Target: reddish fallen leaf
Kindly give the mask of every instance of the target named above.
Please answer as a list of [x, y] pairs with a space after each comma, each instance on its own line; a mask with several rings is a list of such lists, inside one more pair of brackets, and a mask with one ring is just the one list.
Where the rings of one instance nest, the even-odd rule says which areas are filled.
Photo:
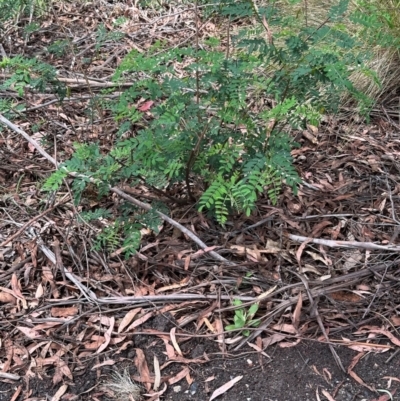
[[300, 343], [301, 339], [300, 338], [295, 341], [293, 342], [282, 342], [277, 345], [281, 348], [290, 348], [295, 346]]
[[110, 319], [110, 325], [106, 332], [104, 333], [104, 337], [105, 341], [100, 345], [96, 352], [98, 354], [102, 352], [109, 344], [111, 339], [111, 335], [113, 331], [115, 323], [115, 319], [116, 318], [112, 317]]
[[9, 400], [12, 401], [16, 401], [18, 398], [22, 390], [22, 385], [20, 385], [16, 390], [11, 399]]
[[188, 373], [189, 375], [189, 369], [188, 367], [184, 367], [182, 370], [172, 377], [168, 379], [168, 384], [172, 385], [178, 382], [187, 376]]
[[242, 376], [238, 376], [236, 377], [214, 391], [209, 400], [210, 401], [212, 401], [213, 400], [227, 391], [231, 388], [239, 381], [244, 377]]
[[277, 324], [271, 327], [275, 330], [291, 334], [297, 334], [297, 331], [295, 327], [291, 324], [281, 323], [283, 324]]
[[218, 334], [217, 338], [218, 340], [218, 345], [221, 350], [221, 351], [224, 355], [226, 352], [225, 346], [224, 343], [225, 340], [224, 331], [222, 320], [217, 317], [216, 316], [214, 323], [215, 329]]
[[308, 243], [310, 243], [312, 240], [312, 238], [307, 238], [300, 246], [296, 252], [296, 258], [300, 267], [300, 273], [301, 271], [301, 257], [304, 250]]
[[55, 372], [53, 376], [53, 384], [55, 385], [62, 381], [65, 375], [68, 379], [73, 380], [73, 377], [71, 372], [67, 364], [61, 359], [59, 355], [56, 355], [52, 358], [54, 358], [56, 367]]
[[352, 370], [358, 362], [364, 355], [366, 353], [362, 352], [361, 352], [354, 357], [348, 368], [348, 374], [361, 385], [365, 387], [374, 392], [376, 391], [374, 387], [366, 384], [356, 373]]
[[302, 304], [302, 296], [300, 292], [298, 299], [295, 309], [292, 316], [292, 321], [293, 327], [297, 330], [299, 326], [301, 314]]
[[106, 360], [102, 362], [93, 366], [91, 369], [91, 370], [95, 370], [100, 367], [105, 366], [111, 366], [115, 364], [117, 362], [114, 360]]
[[0, 303], [9, 303], [15, 305], [17, 301], [16, 297], [15, 297], [10, 293], [1, 291], [0, 294]]
[[370, 352], [381, 353], [386, 352], [392, 348], [390, 346], [384, 347], [383, 346], [379, 344], [377, 345], [372, 343], [370, 344], [365, 343], [361, 344], [352, 344], [348, 345], [348, 348], [352, 349], [359, 352]]
[[157, 392], [152, 392], [147, 394], [143, 394], [147, 397], [152, 397], [146, 400], [147, 401], [156, 401], [160, 399], [159, 397], [167, 390], [168, 386], [164, 383], [164, 385], [163, 389]]
[[392, 343], [398, 346], [400, 346], [400, 340], [391, 333], [389, 331], [382, 329], [372, 329], [368, 331], [371, 333], [377, 334], [381, 334], [389, 338]]
[[325, 390], [323, 390], [321, 391], [324, 396], [330, 401], [335, 401], [335, 399]]
[[152, 107], [154, 103], [155, 102], [150, 100], [145, 102], [136, 109], [142, 112], [144, 112], [149, 111]]
[[175, 355], [175, 351], [173, 346], [170, 344], [168, 339], [167, 338], [163, 338], [164, 343], [166, 348], [166, 352], [168, 359], [172, 359]]
[[259, 353], [265, 356], [266, 357], [270, 358], [270, 356], [263, 351], [261, 347], [261, 346], [251, 343], [247, 342], [247, 343], [250, 347], [254, 349]]
[[263, 346], [264, 348], [268, 348], [267, 347], [283, 340], [286, 339], [286, 336], [278, 333], [276, 333], [268, 337], [267, 337], [262, 340]]
[[323, 376], [328, 383], [330, 382], [332, 378], [332, 374], [330, 372], [327, 368], [323, 368]]
[[140, 375], [141, 381], [141, 382], [145, 384], [147, 390], [148, 392], [151, 388], [151, 384], [155, 381], [150, 376], [150, 372], [146, 361], [144, 353], [141, 349], [137, 348], [136, 349], [136, 356], [134, 360], [134, 363]]
[[79, 311], [77, 307], [73, 306], [69, 307], [52, 307], [51, 310], [51, 315], [54, 317], [68, 317], [77, 315]]
[[120, 333], [131, 323], [134, 318], [142, 309], [143, 308], [136, 308], [127, 312], [127, 313], [122, 320], [118, 328], [118, 333]]
[[68, 386], [69, 385], [63, 384], [57, 391], [53, 397], [52, 397], [51, 401], [59, 401], [63, 395], [64, 395], [68, 388]]
[[177, 342], [175, 334], [176, 330], [176, 327], [175, 327], [171, 329], [170, 333], [171, 341], [175, 349], [178, 354], [178, 355], [183, 356], [182, 352]]
[[391, 395], [387, 394], [385, 394], [379, 397], [374, 399], [369, 401], [386, 401], [393, 400], [393, 396], [396, 392], [397, 390], [395, 389], [390, 392]]
[[185, 378], [186, 378], [186, 380], [189, 386], [193, 383], [194, 379], [190, 376], [190, 372], [188, 372]]
[[156, 391], [157, 391], [160, 386], [161, 380], [161, 372], [160, 368], [159, 361], [156, 355], [155, 354], [153, 359], [154, 371], [154, 377], [155, 377], [154, 381], [153, 390]]
[[26, 309], [28, 308], [26, 299], [25, 298], [22, 294], [21, 286], [19, 281], [15, 273], [12, 275], [11, 282], [11, 287], [13, 294], [16, 297], [21, 300], [23, 304], [23, 308]]
[[31, 339], [33, 339], [41, 337], [41, 336], [35, 329], [19, 326], [16, 327], [16, 328], [21, 331], [24, 335]]

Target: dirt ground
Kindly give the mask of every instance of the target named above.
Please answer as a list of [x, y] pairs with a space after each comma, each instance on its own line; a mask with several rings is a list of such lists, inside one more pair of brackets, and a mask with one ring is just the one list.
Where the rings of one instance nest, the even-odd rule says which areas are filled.
[[[341, 371], [335, 363], [327, 345], [308, 340], [292, 348], [284, 349], [273, 345], [266, 350], [268, 357], [259, 354], [249, 347], [238, 353], [229, 352], [224, 357], [214, 341], [193, 338], [182, 344], [181, 349], [185, 357], [195, 359], [207, 354], [209, 362], [198, 364], [189, 364], [191, 385], [184, 379], [168, 387], [161, 399], [175, 401], [208, 401], [215, 390], [239, 375], [243, 377], [231, 388], [216, 399], [228, 401], [298, 401], [319, 400], [352, 401], [359, 400], [370, 401], [377, 400], [382, 401], [390, 399], [389, 392], [393, 395], [393, 400], [400, 400], [395, 390], [399, 387], [400, 369], [400, 354], [393, 350], [380, 354], [365, 354], [353, 370], [369, 389], [361, 385], [348, 374]], [[132, 377], [138, 374], [133, 362], [136, 347], [143, 349], [149, 366], [151, 366], [155, 355], [162, 364], [166, 359], [161, 341], [156, 341], [150, 336], [138, 335], [132, 348], [115, 358], [119, 362], [112, 367], [106, 366], [92, 370], [83, 370], [74, 374], [75, 380], [69, 383], [68, 393], [63, 400], [89, 400], [112, 401], [116, 399], [104, 393], [101, 388], [110, 378], [115, 371], [124, 372], [127, 368]], [[23, 392], [29, 387], [29, 398], [16, 398], [15, 400], [45, 401], [58, 399], [53, 398], [59, 386], [54, 389], [50, 370], [41, 379], [35, 378], [30, 380], [26, 377], [15, 383], [0, 383], [0, 401], [10, 401], [17, 387], [21, 385]], [[336, 347], [337, 352], [345, 368], [349, 367], [354, 357], [360, 353], [344, 347]], [[179, 367], [171, 364], [164, 374], [173, 376]]]

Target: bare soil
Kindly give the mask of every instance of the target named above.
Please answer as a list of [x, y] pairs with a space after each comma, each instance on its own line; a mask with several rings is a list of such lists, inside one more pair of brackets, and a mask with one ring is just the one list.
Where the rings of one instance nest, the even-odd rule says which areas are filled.
[[[331, 352], [326, 344], [310, 340], [303, 342], [292, 348], [283, 348], [272, 346], [266, 349], [268, 357], [262, 355], [248, 347], [241, 352], [229, 352], [224, 356], [215, 342], [194, 337], [182, 344], [181, 349], [185, 357], [194, 359], [207, 355], [210, 361], [199, 364], [189, 364], [191, 384], [184, 380], [169, 386], [161, 399], [175, 401], [204, 401], [210, 399], [212, 392], [239, 375], [243, 378], [230, 389], [216, 399], [223, 401], [308, 401], [328, 398], [323, 395], [329, 393], [334, 401], [377, 400], [381, 401], [389, 400], [389, 391], [393, 396], [393, 400], [400, 400], [396, 393], [400, 380], [400, 355], [393, 350], [385, 353], [378, 354], [366, 353], [357, 364], [354, 371], [364, 383], [375, 391], [362, 386], [348, 374], [341, 371], [333, 360]], [[144, 352], [149, 368], [156, 356], [161, 364], [167, 361], [162, 340], [154, 341], [153, 336], [138, 335], [133, 338], [135, 344], [121, 355], [108, 355], [117, 361], [116, 365], [90, 369], [104, 357], [94, 360], [82, 370], [75, 373], [73, 382], [65, 381], [68, 386], [68, 396], [64, 400], [116, 400], [102, 390], [104, 384], [110, 380], [113, 372], [128, 370], [132, 377], [138, 376], [138, 372], [133, 363], [136, 347], [140, 347]], [[29, 398], [21, 397], [15, 400], [28, 400], [43, 401], [52, 399], [59, 387], [52, 384], [52, 370], [48, 370], [40, 380], [38, 376], [30, 380], [26, 377], [17, 382], [12, 383], [0, 382], [0, 401], [10, 401], [17, 387], [22, 386], [22, 393], [29, 394]], [[343, 365], [347, 368], [358, 353], [345, 347], [335, 347]], [[163, 377], [173, 377], [181, 367], [172, 363], [163, 373]], [[159, 317], [148, 324], [156, 329], [160, 327]]]

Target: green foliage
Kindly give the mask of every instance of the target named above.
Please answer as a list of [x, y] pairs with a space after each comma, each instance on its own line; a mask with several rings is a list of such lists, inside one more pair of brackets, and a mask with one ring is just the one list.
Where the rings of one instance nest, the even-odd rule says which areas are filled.
[[71, 45], [70, 41], [68, 40], [58, 40], [49, 45], [48, 48], [48, 52], [55, 55], [59, 57], [63, 56], [68, 50]]
[[67, 177], [68, 173], [65, 169], [60, 169], [56, 171], [48, 178], [47, 179], [42, 187], [42, 190], [47, 191], [56, 191], [62, 184], [64, 179]]
[[43, 14], [47, 8], [49, 2], [46, 0], [0, 0], [0, 33], [2, 29], [2, 23], [6, 22], [17, 17], [21, 15], [34, 15], [39, 16]]
[[350, 17], [352, 21], [362, 27], [360, 30], [359, 35], [371, 46], [375, 46], [377, 45], [388, 48], [399, 48], [400, 44], [400, 2], [397, 0], [385, 0], [375, 1], [357, 0], [355, 3], [355, 10], [352, 12]]
[[[253, 21], [229, 40], [229, 48], [223, 47], [217, 38], [208, 38], [201, 46], [191, 45], [168, 49], [160, 41], [143, 54], [134, 49], [125, 57], [114, 75], [116, 84], [127, 80], [134, 83], [115, 101], [107, 101], [103, 106], [110, 108], [116, 120], [121, 124], [116, 140], [108, 154], [103, 154], [97, 144], [76, 145], [75, 155], [61, 167], [77, 173], [73, 188], [77, 203], [90, 178], [96, 185], [100, 196], [107, 193], [109, 186], [128, 180], [132, 185], [142, 181], [149, 187], [164, 190], [177, 183], [186, 185], [187, 199], [198, 203], [199, 210], [211, 213], [223, 225], [233, 213], [252, 213], [260, 196], [267, 196], [272, 204], [276, 203], [283, 184], [289, 185], [295, 191], [300, 180], [292, 162], [291, 150], [294, 145], [290, 134], [292, 129], [305, 129], [307, 124], [318, 125], [324, 113], [337, 112], [343, 92], [351, 92], [366, 113], [373, 103], [354, 87], [349, 77], [355, 70], [368, 71], [364, 64], [369, 56], [360, 51], [360, 46], [356, 38], [346, 31], [340, 19], [347, 11], [348, 1], [342, 0], [335, 2], [326, 12], [325, 22], [317, 26], [309, 25], [299, 18], [282, 13], [273, 3], [258, 8], [252, 0], [221, 0], [207, 4], [207, 12], [218, 14], [221, 21], [244, 19]], [[100, 245], [111, 246], [123, 237], [127, 238], [132, 250], [139, 239], [137, 227], [150, 226], [156, 232], [156, 214], [143, 216], [131, 211], [124, 220], [107, 229], [101, 238]], [[108, 40], [116, 40], [115, 34], [101, 25], [96, 33], [98, 49]], [[26, 74], [30, 67], [21, 69], [20, 79], [12, 81], [14, 88], [18, 82], [27, 83]], [[60, 177], [45, 185], [53, 189], [61, 182]], [[273, 34], [269, 35], [267, 20]], [[193, 190], [193, 183], [201, 184]]]
[[87, 222], [93, 221], [94, 220], [107, 219], [112, 217], [111, 213], [107, 210], [102, 208], [98, 208], [97, 210], [91, 211], [82, 212], [80, 215], [81, 218]]
[[114, 31], [108, 32], [104, 24], [100, 24], [97, 30], [96, 35], [96, 46], [95, 48], [97, 52], [107, 41], [117, 41], [123, 37], [125, 35], [121, 32], [117, 31]]
[[[244, 328], [249, 327], [258, 327], [260, 323], [260, 319], [253, 319], [258, 310], [260, 304], [256, 303], [250, 306], [247, 311], [244, 308], [236, 309], [234, 315], [233, 320], [233, 324], [227, 325], [225, 328], [225, 330], [229, 331], [241, 329], [242, 334], [247, 337], [250, 335], [250, 330]], [[243, 301], [236, 299], [231, 303], [235, 306], [241, 306]]]
[[59, 96], [61, 101], [65, 97], [66, 93], [65, 85], [60, 82], [57, 78], [56, 69], [52, 66], [35, 59], [28, 59], [21, 56], [16, 56], [12, 58], [3, 58], [0, 62], [0, 69], [6, 69], [14, 74], [4, 82], [0, 87], [3, 90], [11, 88], [17, 91], [20, 96], [23, 95], [25, 87], [27, 87], [34, 91], [45, 92], [48, 86], [51, 86], [53, 92], [54, 92]]

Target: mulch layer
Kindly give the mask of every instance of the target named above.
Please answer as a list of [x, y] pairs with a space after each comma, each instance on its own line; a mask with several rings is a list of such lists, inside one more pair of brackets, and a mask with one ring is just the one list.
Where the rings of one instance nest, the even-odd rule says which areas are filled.
[[[351, 116], [327, 117], [320, 127], [292, 134], [301, 146], [292, 152], [302, 182], [297, 195], [286, 187], [275, 206], [262, 196], [252, 217], [234, 216], [224, 228], [200, 214], [192, 207], [170, 203], [171, 216], [231, 263], [218, 262], [183, 233], [165, 222], [158, 235], [148, 231], [137, 254], [125, 261], [121, 248], [106, 253], [93, 250], [93, 241], [100, 227], [80, 223], [68, 187], [58, 192], [53, 200], [40, 191], [40, 185], [54, 167], [16, 132], [5, 128], [0, 133], [0, 400], [133, 400], [131, 393], [120, 394], [109, 384], [115, 372], [127, 375], [140, 386], [145, 400], [207, 400], [220, 387], [220, 401], [379, 400], [396, 399], [395, 391], [400, 381], [400, 323], [399, 214], [400, 130], [383, 106], [368, 125]], [[108, 114], [95, 122], [85, 111], [93, 94], [100, 97], [102, 88], [114, 88], [107, 97], [118, 96], [122, 88], [115, 88], [110, 78], [125, 54], [133, 47], [144, 51], [161, 36], [170, 46], [178, 46], [192, 36], [195, 19], [192, 8], [181, 5], [170, 11], [142, 10], [130, 4], [99, 2], [91, 4], [55, 4], [36, 31], [26, 36], [23, 29], [29, 20], [22, 18], [8, 30], [16, 41], [3, 45], [7, 56], [33, 56], [58, 67], [60, 80], [69, 84], [70, 96], [60, 105], [53, 95], [4, 91], [0, 95], [25, 109], [25, 117], [13, 117], [13, 122], [35, 139], [60, 162], [71, 156], [73, 142], [98, 141], [106, 152], [118, 129]], [[223, 330], [233, 319], [237, 308], [247, 309], [257, 302], [260, 324], [248, 332]], [[84, 193], [82, 209], [103, 206], [113, 211], [120, 201], [115, 195], [99, 200], [93, 187]], [[99, 46], [95, 32], [101, 24], [111, 31], [110, 21], [124, 15], [130, 20], [118, 28], [123, 35], [116, 40], [107, 36]], [[44, 50], [56, 40], [73, 42], [73, 50], [58, 56]], [[144, 202], [155, 197], [146, 187], [132, 188], [122, 185], [121, 189]], [[204, 35], [217, 32], [218, 26], [210, 20], [203, 23]], [[232, 305], [234, 299], [243, 301], [240, 307]]]

